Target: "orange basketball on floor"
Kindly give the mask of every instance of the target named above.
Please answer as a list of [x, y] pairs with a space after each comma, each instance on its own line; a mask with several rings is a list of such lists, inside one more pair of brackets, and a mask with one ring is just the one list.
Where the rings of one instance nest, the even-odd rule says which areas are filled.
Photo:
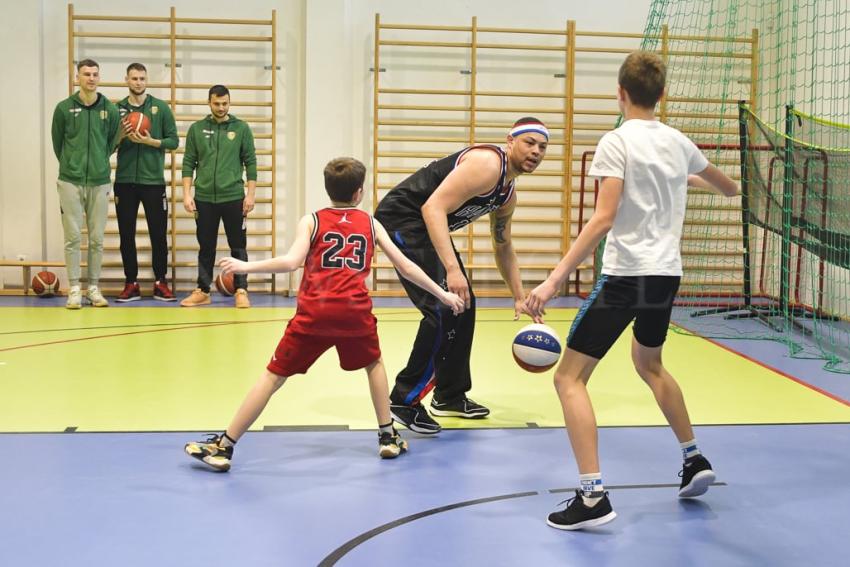
[[33, 291], [36, 295], [44, 297], [52, 297], [58, 290], [59, 284], [58, 277], [53, 272], [47, 271], [40, 271], [32, 278], [31, 285]]
[[223, 274], [220, 272], [215, 280], [215, 285], [219, 293], [226, 296], [231, 296], [236, 292], [234, 281], [234, 277], [232, 273]]
[[131, 128], [135, 133], [143, 135], [149, 133], [151, 125], [150, 119], [147, 116], [140, 112], [131, 112], [123, 119]]

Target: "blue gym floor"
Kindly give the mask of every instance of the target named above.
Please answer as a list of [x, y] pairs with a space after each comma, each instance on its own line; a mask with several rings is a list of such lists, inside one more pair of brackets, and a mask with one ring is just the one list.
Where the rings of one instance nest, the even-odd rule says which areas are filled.
[[[364, 566], [628, 566], [847, 565], [847, 539], [850, 522], [849, 419], [834, 423], [797, 423], [792, 400], [787, 409], [788, 423], [712, 425], [706, 420], [696, 427], [698, 441], [717, 471], [717, 482], [703, 498], [683, 501], [676, 498], [681, 460], [675, 439], [667, 427], [601, 427], [600, 454], [605, 482], [619, 518], [603, 527], [580, 532], [557, 531], [545, 525], [545, 516], [571, 495], [578, 478], [564, 428], [447, 429], [433, 439], [403, 431], [412, 450], [394, 461], [379, 460], [373, 430], [320, 430], [251, 431], [240, 441], [230, 474], [213, 473], [185, 456], [181, 446], [207, 432], [0, 433], [2, 495], [0, 499], [0, 566]], [[775, 371], [777, 380], [793, 380], [840, 407], [850, 408], [850, 376], [825, 372], [820, 361], [790, 359], [783, 345], [766, 341], [722, 340], [713, 341]], [[0, 321], [4, 306], [60, 306], [63, 300], [0, 297]], [[252, 295], [254, 306], [291, 306], [291, 300]], [[167, 403], [203, 404], [207, 392], [199, 386], [196, 398]], [[38, 379], [39, 351], [34, 348], [29, 372]], [[110, 348], [110, 342], [85, 341], [86, 349]], [[176, 308], [147, 300], [136, 305]], [[755, 409], [765, 402], [755, 397], [746, 401]], [[635, 401], [623, 398], [622, 413]], [[481, 306], [505, 304], [482, 299]], [[397, 306], [404, 302], [382, 301], [382, 305]], [[712, 365], [706, 357], [693, 364]], [[736, 397], [734, 385], [725, 395]], [[0, 334], [12, 331], [0, 324]]]
[[5, 461], [0, 477], [4, 487], [0, 564], [11, 566], [83, 565], [161, 566], [387, 566], [484, 565], [497, 566], [672, 565], [739, 566], [846, 565], [847, 526], [850, 497], [846, 467], [850, 444], [847, 425], [700, 427], [697, 435], [715, 463], [719, 482], [701, 499], [682, 501], [676, 497], [680, 464], [670, 433], [663, 427], [601, 429], [601, 457], [617, 520], [598, 529], [569, 533], [548, 528], [543, 519], [573, 492], [575, 473], [563, 431], [556, 429], [518, 430], [447, 430], [437, 438], [412, 438], [414, 451], [392, 462], [375, 457], [375, 435], [366, 431], [250, 433], [239, 443], [238, 462], [228, 475], [210, 472], [180, 454], [187, 434], [24, 434], [0, 436]]

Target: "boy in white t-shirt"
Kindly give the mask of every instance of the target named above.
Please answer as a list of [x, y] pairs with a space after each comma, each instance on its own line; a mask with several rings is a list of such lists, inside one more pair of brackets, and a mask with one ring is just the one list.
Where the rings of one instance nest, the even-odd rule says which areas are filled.
[[664, 93], [666, 68], [661, 58], [651, 52], [630, 53], [619, 70], [618, 101], [624, 120], [620, 127], [606, 134], [599, 142], [589, 173], [601, 179], [595, 212], [555, 270], [527, 297], [525, 305], [536, 322], [543, 322], [544, 307], [582, 260], [588, 257], [607, 233], [601, 277], [575, 318], [567, 340], [567, 348], [555, 374], [555, 386], [560, 399], [572, 448], [578, 465], [581, 488], [564, 510], [549, 515], [547, 524], [558, 529], [573, 530], [605, 524], [616, 517], [603, 486], [598, 459], [597, 425], [586, 385], [596, 365], [630, 323], [634, 321], [631, 353], [635, 368], [651, 390], [680, 443], [684, 459], [679, 497], [702, 495], [716, 478], [708, 461], [699, 453], [681, 390], [662, 364], [662, 350], [682, 272], [680, 242], [686, 206], [688, 185], [712, 189], [730, 197], [738, 193], [737, 185], [708, 161], [688, 137], [655, 119], [654, 108]]

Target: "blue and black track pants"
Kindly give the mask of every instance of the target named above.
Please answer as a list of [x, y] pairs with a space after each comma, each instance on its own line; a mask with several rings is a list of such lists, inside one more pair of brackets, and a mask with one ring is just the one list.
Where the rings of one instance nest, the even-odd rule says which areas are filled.
[[[406, 367], [397, 376], [390, 398], [394, 404], [415, 405], [433, 389], [435, 398], [441, 401], [450, 401], [464, 396], [471, 389], [470, 358], [475, 322], [475, 298], [470, 287], [471, 306], [457, 317], [433, 296], [409, 281], [400, 278], [407, 295], [423, 315]], [[432, 279], [445, 288], [446, 282], [446, 271], [431, 242], [425, 224], [393, 230], [391, 219], [378, 218], [387, 229], [397, 246]], [[466, 275], [460, 256], [455, 252], [462, 272]]]

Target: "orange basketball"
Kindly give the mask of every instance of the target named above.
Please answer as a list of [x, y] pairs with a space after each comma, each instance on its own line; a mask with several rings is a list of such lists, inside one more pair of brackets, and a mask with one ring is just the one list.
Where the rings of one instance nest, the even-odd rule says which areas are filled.
[[223, 274], [220, 272], [215, 280], [215, 285], [219, 293], [226, 296], [232, 296], [235, 292], [234, 278], [232, 273]]
[[58, 290], [59, 284], [58, 277], [53, 272], [47, 271], [39, 271], [32, 279], [31, 286], [34, 293], [39, 296], [46, 297], [52, 297]]
[[150, 120], [147, 116], [140, 112], [130, 112], [123, 120], [129, 125], [133, 132], [142, 135], [148, 134], [150, 130], [151, 124]]

